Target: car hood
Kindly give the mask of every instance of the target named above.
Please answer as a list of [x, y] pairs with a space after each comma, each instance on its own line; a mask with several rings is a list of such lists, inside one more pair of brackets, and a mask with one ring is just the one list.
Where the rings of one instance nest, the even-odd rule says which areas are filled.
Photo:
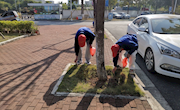
[[159, 42], [171, 47], [174, 45], [174, 46], [179, 47], [177, 48], [179, 52], [180, 50], [180, 34], [154, 34], [154, 37], [155, 35], [158, 41]]

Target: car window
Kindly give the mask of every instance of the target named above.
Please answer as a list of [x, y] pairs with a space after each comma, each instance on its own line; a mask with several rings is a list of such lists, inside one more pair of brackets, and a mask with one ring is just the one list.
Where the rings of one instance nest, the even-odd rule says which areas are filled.
[[144, 28], [148, 29], [149, 25], [148, 27], [148, 22], [146, 18], [143, 18], [141, 22], [140, 27], [144, 27]]
[[2, 16], [4, 17], [8, 16], [8, 13], [6, 13]]
[[133, 21], [135, 22], [133, 22], [135, 26], [139, 27], [140, 23], [142, 18], [137, 18], [137, 19]]
[[153, 19], [151, 20], [152, 28], [153, 32], [161, 34], [180, 34], [180, 18], [165, 19], [161, 18], [162, 19]]

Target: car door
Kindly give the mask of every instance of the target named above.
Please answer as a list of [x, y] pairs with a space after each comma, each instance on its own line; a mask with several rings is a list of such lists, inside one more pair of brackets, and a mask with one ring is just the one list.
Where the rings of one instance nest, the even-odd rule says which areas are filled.
[[13, 12], [9, 12], [8, 15], [8, 20], [14, 20], [15, 18], [14, 13]]
[[[138, 29], [140, 25], [142, 18], [143, 17], [138, 17], [140, 18], [135, 19], [131, 25], [129, 26], [131, 27], [127, 27], [131, 29], [128, 29], [128, 33], [131, 34], [136, 34], [138, 42], [139, 45], [141, 42]], [[138, 47], [138, 51], [141, 55], [141, 49], [140, 51]]]
[[3, 12], [2, 19], [3, 20], [7, 20], [8, 19], [7, 15], [8, 17], [8, 13], [6, 11], [4, 14]]
[[146, 30], [146, 32], [143, 32], [139, 31], [138, 33], [138, 37], [139, 43], [138, 41], [139, 47], [139, 49], [138, 49], [143, 57], [144, 57], [145, 52], [147, 47], [149, 47], [150, 43], [149, 41], [150, 37], [149, 30], [149, 24], [147, 19], [146, 18], [142, 18], [141, 22], [139, 26], [140, 27], [147, 29]]

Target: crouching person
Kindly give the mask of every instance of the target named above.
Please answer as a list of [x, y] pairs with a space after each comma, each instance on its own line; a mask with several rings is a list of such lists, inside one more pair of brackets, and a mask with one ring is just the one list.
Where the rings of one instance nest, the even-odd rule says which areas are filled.
[[125, 35], [118, 40], [111, 48], [113, 56], [113, 60], [114, 66], [113, 72], [114, 74], [118, 66], [117, 63], [119, 59], [119, 62], [122, 62], [122, 50], [124, 50], [128, 52], [128, 55], [127, 53], [126, 58], [129, 58], [129, 70], [130, 68], [129, 72], [130, 74], [134, 74], [135, 73], [134, 69], [135, 71], [135, 64], [134, 66], [136, 57], [138, 47], [138, 43], [136, 35], [132, 34], [129, 34]]
[[90, 60], [91, 56], [90, 52], [90, 48], [92, 48], [92, 44], [94, 40], [95, 36], [94, 34], [89, 28], [85, 27], [80, 27], [82, 28], [79, 28], [75, 36], [75, 45], [74, 43], [75, 47], [75, 51], [76, 57], [74, 62], [77, 64], [81, 64], [82, 62], [82, 52], [81, 47], [84, 47], [85, 45], [85, 41], [87, 45], [86, 50], [85, 56], [86, 62], [84, 63], [91, 64]]

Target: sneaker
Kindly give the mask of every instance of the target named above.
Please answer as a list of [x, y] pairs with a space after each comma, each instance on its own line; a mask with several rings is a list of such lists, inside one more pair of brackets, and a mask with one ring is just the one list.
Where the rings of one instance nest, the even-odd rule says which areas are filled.
[[122, 67], [118, 65], [117, 64], [117, 69], [121, 69], [122, 70], [124, 68]]
[[87, 61], [85, 63], [89, 65], [92, 63]]
[[76, 64], [79, 65], [83, 62], [81, 61], [77, 61]]
[[130, 75], [135, 75], [135, 70], [134, 69], [130, 69], [129, 72]]

